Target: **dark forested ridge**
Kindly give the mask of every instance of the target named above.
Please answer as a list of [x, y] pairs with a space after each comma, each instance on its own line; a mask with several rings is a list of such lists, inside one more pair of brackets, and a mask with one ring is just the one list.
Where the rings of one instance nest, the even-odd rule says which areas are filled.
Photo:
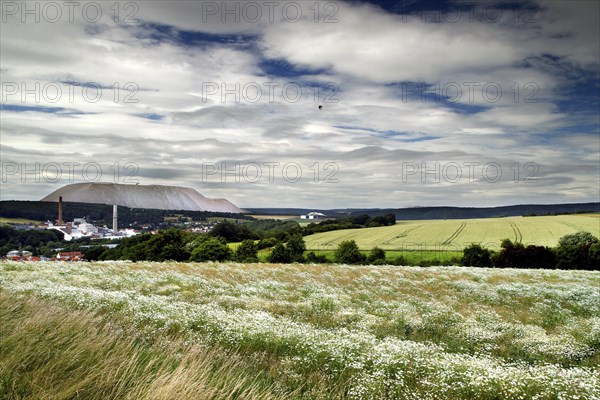
[[[176, 215], [186, 217], [195, 221], [202, 221], [209, 217], [223, 217], [243, 219], [249, 218], [242, 214], [237, 214], [214, 212], [175, 210], [143, 209], [135, 209], [119, 206], [118, 211], [119, 224], [122, 226], [152, 224], [159, 224], [163, 222], [164, 217]], [[0, 217], [11, 218], [22, 218], [41, 221], [53, 221], [57, 219], [58, 206], [57, 202], [25, 201], [1, 201], [0, 206]], [[80, 218], [84, 217], [89, 221], [110, 225], [112, 224], [112, 205], [64, 202], [63, 207], [63, 219], [70, 222], [75, 218]]]
[[569, 213], [600, 212], [600, 202], [588, 203], [552, 204], [535, 204], [477, 208], [465, 207], [421, 207], [394, 209], [335, 209], [327, 210], [292, 208], [245, 208], [250, 212], [256, 214], [291, 215], [299, 215], [314, 211], [320, 212], [330, 217], [337, 217], [341, 215], [355, 216], [362, 214], [368, 214], [372, 216], [385, 215], [391, 213], [399, 220], [442, 219], [458, 219], [487, 218], [517, 216], [546, 215]]
[[[420, 207], [397, 209], [335, 209], [327, 210], [292, 208], [247, 208], [252, 214], [299, 215], [314, 211], [318, 211], [330, 217], [356, 216], [366, 214], [373, 216], [382, 216], [393, 213], [398, 220], [488, 218], [513, 216], [546, 215], [567, 213], [600, 212], [600, 203], [573, 203], [571, 204], [539, 205], [519, 205], [496, 207], [475, 208], [461, 207]], [[201, 221], [209, 217], [226, 217], [242, 219], [252, 219], [248, 216], [243, 214], [219, 213], [198, 211], [143, 209], [135, 209], [119, 206], [119, 216], [120, 224], [127, 225], [157, 224], [163, 221], [164, 217], [178, 215], [197, 221]], [[57, 203], [53, 202], [27, 201], [0, 201], [0, 217], [11, 218], [22, 218], [43, 221], [50, 220], [54, 221], [57, 217]], [[85, 216], [88, 220], [111, 225], [112, 221], [112, 206], [100, 204], [77, 203], [65, 202], [63, 209], [64, 220], [68, 221]]]

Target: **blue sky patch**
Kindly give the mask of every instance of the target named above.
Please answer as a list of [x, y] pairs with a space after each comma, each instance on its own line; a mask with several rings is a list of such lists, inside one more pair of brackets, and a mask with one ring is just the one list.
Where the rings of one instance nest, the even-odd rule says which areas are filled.
[[166, 117], [163, 115], [152, 113], [144, 113], [142, 114], [136, 114], [136, 116], [147, 119], [155, 121], [159, 121], [164, 119]]
[[14, 112], [35, 112], [52, 114], [69, 115], [77, 115], [94, 114], [92, 113], [86, 113], [78, 110], [59, 107], [35, 106], [26, 106], [6, 104], [0, 104], [0, 110]]
[[373, 136], [376, 136], [388, 139], [405, 142], [417, 142], [437, 139], [440, 137], [428, 135], [415, 136], [415, 133], [404, 132], [392, 130], [381, 130], [370, 128], [354, 126], [341, 125], [337, 125], [335, 128], [353, 131], [359, 131], [371, 133], [376, 134]]

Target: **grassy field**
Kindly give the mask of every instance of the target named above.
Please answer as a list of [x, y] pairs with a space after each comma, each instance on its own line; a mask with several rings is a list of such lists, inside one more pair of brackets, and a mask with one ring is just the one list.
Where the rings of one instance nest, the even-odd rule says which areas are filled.
[[[424, 261], [437, 261], [437, 265], [458, 265], [460, 260], [463, 255], [463, 251], [453, 251], [449, 250], [445, 251], [440, 251], [421, 249], [416, 248], [411, 250], [386, 250], [386, 260], [394, 260], [399, 257], [403, 257], [406, 263], [405, 265], [417, 265]], [[329, 261], [334, 262], [335, 260], [335, 250], [311, 250], [317, 255], [324, 255]], [[264, 258], [261, 258], [261, 254], [259, 251], [259, 260], [265, 262], [266, 262], [268, 253], [265, 253]], [[370, 251], [360, 251], [366, 256], [370, 256]], [[310, 251], [306, 251], [305, 255], [309, 252]]]
[[26, 224], [39, 225], [43, 224], [43, 222], [34, 220], [18, 218], [10, 218], [0, 217], [0, 225], [5, 224]]
[[455, 267], [422, 268], [379, 266], [162, 263], [101, 262], [97, 263], [24, 262], [0, 262], [0, 398], [39, 399], [107, 398], [148, 399], [234, 398], [339, 399], [600, 399], [600, 274], [596, 272], [547, 270], [502, 270]]
[[[406, 265], [417, 265], [424, 261], [437, 261], [437, 265], [457, 265], [463, 254], [463, 251], [436, 251], [415, 249], [415, 250], [400, 251], [390, 250], [386, 251], [386, 260], [394, 260], [399, 257], [403, 257], [406, 261]], [[317, 255], [324, 255], [330, 261], [334, 263], [335, 259], [334, 255], [335, 251], [331, 250], [312, 250]], [[268, 257], [271, 252], [271, 248], [266, 248], [258, 251], [257, 255], [260, 262], [268, 262]], [[228, 244], [231, 249], [235, 251], [241, 243], [237, 242]], [[368, 251], [363, 251], [361, 252], [367, 256], [371, 253]], [[304, 255], [306, 256], [310, 251], [306, 251]]]
[[0, 290], [0, 399], [84, 399], [88, 400], [133, 399], [163, 400], [168, 399], [221, 399], [232, 398], [250, 400], [285, 400], [274, 391], [274, 382], [266, 374], [256, 370], [253, 364], [230, 351], [214, 346], [208, 347], [184, 341], [175, 337], [159, 336], [151, 340], [136, 335], [126, 324], [100, 317], [94, 313], [62, 307], [53, 303], [12, 296]]
[[307, 248], [317, 250], [334, 250], [342, 240], [355, 240], [361, 249], [367, 250], [377, 246], [384, 249], [392, 249], [400, 251], [430, 250], [443, 251], [460, 251], [472, 243], [477, 243], [492, 249], [499, 249], [501, 239], [507, 238], [526, 245], [531, 244], [549, 246], [555, 246], [563, 235], [580, 231], [588, 231], [596, 236], [600, 236], [600, 214], [577, 214], [573, 215], [527, 217], [516, 217], [457, 220], [428, 220], [400, 221], [394, 226], [334, 231], [305, 236]]

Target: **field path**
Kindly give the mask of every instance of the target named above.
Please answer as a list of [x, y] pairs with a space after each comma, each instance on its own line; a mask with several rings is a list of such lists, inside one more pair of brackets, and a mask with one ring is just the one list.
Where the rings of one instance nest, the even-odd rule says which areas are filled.
[[521, 243], [523, 238], [520, 230], [516, 223], [512, 221], [509, 221], [509, 223], [514, 233], [514, 238], [515, 243]]
[[443, 242], [442, 243], [443, 245], [447, 245], [451, 243], [452, 243], [453, 240], [456, 239], [465, 228], [467, 224], [464, 220], [461, 224], [453, 234]]

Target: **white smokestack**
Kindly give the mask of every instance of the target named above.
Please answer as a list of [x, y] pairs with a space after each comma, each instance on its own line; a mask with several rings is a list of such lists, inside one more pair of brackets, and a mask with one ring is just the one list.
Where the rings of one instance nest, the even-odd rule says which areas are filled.
[[118, 232], [117, 215], [117, 205], [113, 205], [113, 234], [115, 234], [115, 236]]

